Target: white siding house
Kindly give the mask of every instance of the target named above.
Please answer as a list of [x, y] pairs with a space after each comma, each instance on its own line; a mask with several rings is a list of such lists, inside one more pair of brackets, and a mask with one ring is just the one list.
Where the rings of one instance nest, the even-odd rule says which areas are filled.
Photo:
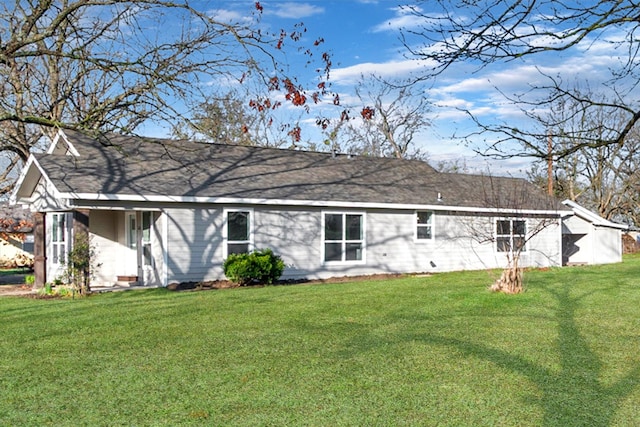
[[358, 157], [334, 154], [153, 139], [106, 134], [90, 134], [61, 130], [47, 153], [30, 156], [12, 196], [12, 202], [31, 206], [45, 237], [39, 241], [42, 267], [36, 273], [38, 283], [54, 280], [82, 222], [94, 248], [95, 284], [112, 285], [122, 281], [147, 286], [164, 286], [176, 282], [193, 282], [224, 279], [222, 264], [229, 253], [272, 248], [286, 263], [283, 279], [320, 278], [385, 273], [415, 273], [504, 267], [511, 248], [526, 241], [520, 261], [522, 266], [542, 267], [562, 265], [564, 219], [572, 217], [572, 210], [520, 179], [439, 173], [422, 161]]

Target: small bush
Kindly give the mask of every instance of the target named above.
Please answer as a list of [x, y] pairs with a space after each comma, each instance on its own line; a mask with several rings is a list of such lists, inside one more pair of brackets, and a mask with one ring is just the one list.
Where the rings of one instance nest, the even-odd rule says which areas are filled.
[[35, 276], [33, 275], [26, 275], [25, 278], [25, 284], [28, 285], [34, 285], [35, 283]]
[[57, 279], [55, 279], [53, 284], [48, 282], [44, 284], [44, 287], [38, 291], [38, 296], [57, 297], [65, 297], [74, 296], [74, 292], [72, 288], [68, 286], [64, 285]]
[[284, 269], [284, 263], [280, 256], [274, 254], [271, 249], [266, 249], [262, 250], [255, 250], [251, 253], [235, 254], [231, 254], [224, 262], [223, 267], [225, 275], [230, 280], [241, 285], [246, 285], [255, 282], [266, 284], [271, 284], [280, 278]]

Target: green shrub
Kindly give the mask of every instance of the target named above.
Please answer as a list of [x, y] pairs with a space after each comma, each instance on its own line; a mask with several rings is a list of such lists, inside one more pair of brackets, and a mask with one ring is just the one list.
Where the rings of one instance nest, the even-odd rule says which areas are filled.
[[28, 285], [34, 285], [35, 283], [35, 275], [26, 275], [25, 278], [25, 284]]
[[65, 297], [74, 296], [74, 290], [69, 286], [62, 284], [59, 279], [55, 279], [53, 284], [49, 282], [44, 284], [43, 288], [39, 289], [37, 294], [40, 296], [50, 296]]
[[246, 285], [252, 282], [256, 282], [266, 284], [271, 284], [280, 278], [284, 269], [284, 263], [280, 256], [274, 254], [271, 249], [266, 249], [262, 250], [255, 250], [251, 253], [231, 254], [224, 262], [223, 266], [224, 272], [228, 279], [241, 285]]

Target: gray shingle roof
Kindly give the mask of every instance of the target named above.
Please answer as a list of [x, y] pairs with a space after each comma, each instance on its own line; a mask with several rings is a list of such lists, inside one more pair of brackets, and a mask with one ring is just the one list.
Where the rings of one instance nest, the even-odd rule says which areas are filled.
[[36, 154], [37, 160], [57, 189], [63, 193], [116, 195], [159, 196], [306, 201], [387, 204], [437, 204], [438, 192], [443, 196], [443, 205], [466, 207], [532, 209], [567, 209], [555, 200], [550, 200], [536, 187], [521, 179], [509, 178], [492, 178], [476, 175], [440, 173], [422, 161], [352, 156], [269, 148], [214, 144], [109, 134], [92, 137], [76, 131], [64, 131], [79, 153], [79, 157], [48, 154]]

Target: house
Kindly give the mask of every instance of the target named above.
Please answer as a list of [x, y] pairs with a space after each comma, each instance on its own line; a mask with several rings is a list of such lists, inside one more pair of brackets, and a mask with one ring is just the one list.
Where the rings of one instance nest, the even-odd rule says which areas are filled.
[[3, 203], [0, 206], [0, 267], [4, 268], [23, 267], [28, 267], [33, 265], [33, 245], [32, 222], [31, 214], [29, 211]]
[[322, 278], [381, 273], [437, 272], [504, 267], [511, 249], [527, 240], [519, 260], [522, 266], [558, 266], [562, 264], [562, 219], [573, 211], [521, 179], [440, 173], [421, 161], [193, 142], [60, 130], [46, 153], [34, 154], [28, 159], [12, 195], [12, 203], [28, 205], [35, 214], [36, 283], [49, 282], [61, 274], [68, 251], [77, 235], [87, 234], [94, 249], [94, 284], [111, 285], [121, 282], [150, 286], [166, 286], [172, 283], [223, 279], [222, 261], [230, 254], [269, 247], [282, 257], [286, 265], [283, 278]]
[[590, 264], [602, 264], [620, 262], [622, 258], [623, 248], [622, 232], [629, 230], [629, 226], [615, 223], [608, 220], [570, 200], [564, 200], [563, 204], [572, 210], [572, 215], [568, 216], [563, 220], [562, 227], [563, 251], [563, 265]]

